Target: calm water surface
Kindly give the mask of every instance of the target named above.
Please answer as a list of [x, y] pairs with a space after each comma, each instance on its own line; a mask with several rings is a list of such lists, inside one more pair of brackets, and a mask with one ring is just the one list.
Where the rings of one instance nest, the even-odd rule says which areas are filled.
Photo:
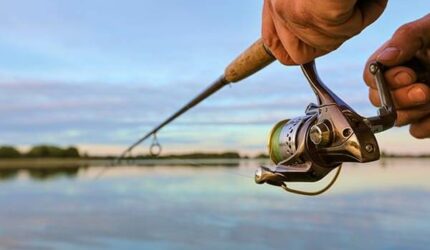
[[[243, 161], [228, 167], [209, 167], [173, 166], [161, 163], [150, 167], [134, 166], [107, 170], [97, 179], [102, 169], [95, 166], [64, 171], [16, 170], [0, 171], [0, 249], [200, 249], [430, 249], [430, 160], [405, 159], [393, 160], [363, 165], [351, 164], [345, 166], [339, 180], [328, 193], [317, 197], [306, 197], [290, 194], [271, 186], [254, 184], [252, 176], [259, 163], [255, 161]], [[320, 184], [298, 186], [307, 189], [317, 189], [329, 180], [325, 180]]]

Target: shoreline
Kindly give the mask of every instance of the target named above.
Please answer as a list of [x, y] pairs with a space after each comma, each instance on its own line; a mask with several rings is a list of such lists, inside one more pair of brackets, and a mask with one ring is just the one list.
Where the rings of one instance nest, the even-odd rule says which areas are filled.
[[[128, 166], [132, 165], [146, 167], [159, 165], [174, 166], [185, 166], [189, 165], [198, 167], [199, 166], [211, 166], [215, 167], [228, 166], [226, 167], [238, 166], [239, 162], [244, 161], [259, 161], [266, 162], [271, 160], [268, 158], [159, 158], [145, 159], [139, 158], [129, 159], [125, 159], [119, 164], [114, 164], [114, 159], [110, 158], [15, 158], [13, 159], [0, 159], [0, 169], [26, 169], [49, 168], [73, 168], [93, 166], [114, 167]], [[405, 160], [409, 159], [420, 160], [418, 159], [426, 160], [430, 160], [430, 156], [408, 156], [384, 156], [379, 160], [392, 160], [401, 159]]]
[[238, 166], [240, 161], [255, 160], [267, 161], [269, 159], [255, 159], [233, 158], [203, 158], [197, 159], [193, 158], [187, 159], [169, 159], [165, 158], [155, 159], [123, 159], [120, 164], [114, 164], [114, 160], [106, 158], [105, 159], [97, 158], [98, 159], [90, 158], [65, 158], [67, 159], [59, 158], [25, 158], [23, 159], [0, 159], [0, 169], [27, 169], [50, 168], [74, 168], [94, 166], [107, 167], [121, 167], [133, 165], [137, 166], [148, 167], [160, 165], [173, 166], [197, 166], [219, 167], [223, 166], [230, 167]]

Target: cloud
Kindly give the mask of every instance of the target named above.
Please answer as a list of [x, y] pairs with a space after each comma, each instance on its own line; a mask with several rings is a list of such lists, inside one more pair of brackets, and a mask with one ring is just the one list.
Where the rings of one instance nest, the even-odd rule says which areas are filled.
[[[59, 143], [84, 143], [89, 144], [106, 143], [110, 144], [131, 142], [165, 119], [204, 89], [197, 80], [180, 82], [170, 87], [143, 83], [135, 84], [104, 84], [89, 82], [74, 82], [27, 80], [18, 79], [0, 81], [0, 87], [3, 91], [0, 95], [8, 104], [0, 107], [0, 114], [6, 118], [0, 125], [0, 136], [9, 143], [33, 144], [46, 142]], [[171, 126], [178, 128], [180, 132], [171, 135], [170, 142], [194, 143], [197, 139], [184, 139], [185, 131], [197, 129], [206, 132], [215, 127], [218, 140], [226, 144], [239, 143], [240, 139], [227, 132], [229, 128], [251, 128], [257, 126], [269, 128], [279, 120], [302, 115], [308, 103], [316, 101], [314, 95], [298, 68], [284, 73], [278, 73], [278, 77], [272, 76], [264, 79], [267, 83], [262, 83], [262, 79], [257, 77], [240, 84], [225, 88], [175, 121]], [[367, 105], [367, 100], [359, 95], [348, 99], [351, 104], [360, 108]], [[349, 88], [337, 93], [349, 95]], [[289, 85], [285, 86], [283, 77], [289, 80]], [[265, 137], [265, 132], [263, 136], [251, 135], [257, 138]], [[198, 131], [193, 136], [199, 135]]]
[[[245, 4], [238, 1], [218, 1], [215, 5], [199, 1], [184, 1], [180, 4], [151, 1], [88, 1], [84, 3], [62, 0], [53, 2], [46, 0], [35, 2], [16, 0], [1, 3], [0, 14], [2, 18], [0, 25], [0, 96], [1, 104], [0, 142], [11, 144], [31, 144], [48, 142], [65, 144], [112, 145], [129, 143], [165, 119], [201, 91], [222, 72], [226, 64], [260, 35], [260, 19], [261, 3], [255, 0]], [[212, 148], [226, 147], [255, 149], [264, 144], [267, 132], [273, 124], [282, 119], [303, 115], [305, 107], [316, 99], [299, 67], [288, 67], [275, 63], [264, 70], [240, 83], [228, 86], [181, 117], [160, 133], [168, 143], [173, 144], [178, 148], [183, 144]], [[317, 60], [318, 69], [324, 82], [360, 114], [371, 115], [376, 111], [367, 100], [367, 89], [361, 78], [364, 63], [368, 57], [399, 23], [425, 12], [425, 8], [406, 6], [394, 2], [380, 23], [375, 24], [331, 54]], [[402, 16], [392, 15], [402, 8]], [[223, 18], [219, 19], [219, 13], [223, 13]]]

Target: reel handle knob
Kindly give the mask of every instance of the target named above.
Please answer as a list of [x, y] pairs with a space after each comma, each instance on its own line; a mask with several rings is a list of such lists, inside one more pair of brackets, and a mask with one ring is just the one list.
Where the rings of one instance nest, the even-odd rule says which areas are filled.
[[[386, 84], [384, 74], [388, 68], [382, 64], [374, 60], [369, 66], [369, 71], [374, 77], [378, 91], [381, 102], [381, 106], [378, 111], [378, 116], [366, 118], [367, 123], [372, 128], [372, 132], [376, 133], [384, 131], [393, 127], [397, 118], [396, 109], [391, 95], [391, 91], [388, 85]], [[402, 65], [408, 67], [414, 70], [417, 75], [418, 82], [424, 83], [430, 87], [430, 69], [428, 65], [424, 65], [421, 61], [416, 58], [414, 58]]]

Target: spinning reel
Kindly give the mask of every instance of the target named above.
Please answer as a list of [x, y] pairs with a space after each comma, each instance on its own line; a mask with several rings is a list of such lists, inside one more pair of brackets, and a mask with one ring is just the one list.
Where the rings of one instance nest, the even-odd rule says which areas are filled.
[[[281, 187], [287, 191], [305, 195], [318, 195], [329, 189], [334, 183], [339, 174], [343, 162], [358, 162], [362, 163], [374, 161], [380, 159], [380, 153], [377, 141], [374, 134], [392, 128], [397, 117], [390, 91], [384, 80], [383, 67], [380, 63], [375, 62], [371, 64], [369, 70], [373, 74], [378, 90], [382, 105], [379, 109], [378, 116], [366, 118], [359, 115], [348, 105], [331, 91], [318, 77], [314, 61], [301, 66], [305, 75], [317, 97], [318, 104], [311, 103], [306, 109], [304, 116], [281, 121], [274, 126], [270, 134], [268, 143], [270, 159], [277, 165], [274, 169], [263, 166], [258, 169], [255, 174], [255, 180], [259, 185], [264, 183]], [[337, 171], [332, 181], [322, 190], [315, 192], [304, 192], [287, 187], [286, 182], [315, 182], [320, 180], [337, 167]]]

